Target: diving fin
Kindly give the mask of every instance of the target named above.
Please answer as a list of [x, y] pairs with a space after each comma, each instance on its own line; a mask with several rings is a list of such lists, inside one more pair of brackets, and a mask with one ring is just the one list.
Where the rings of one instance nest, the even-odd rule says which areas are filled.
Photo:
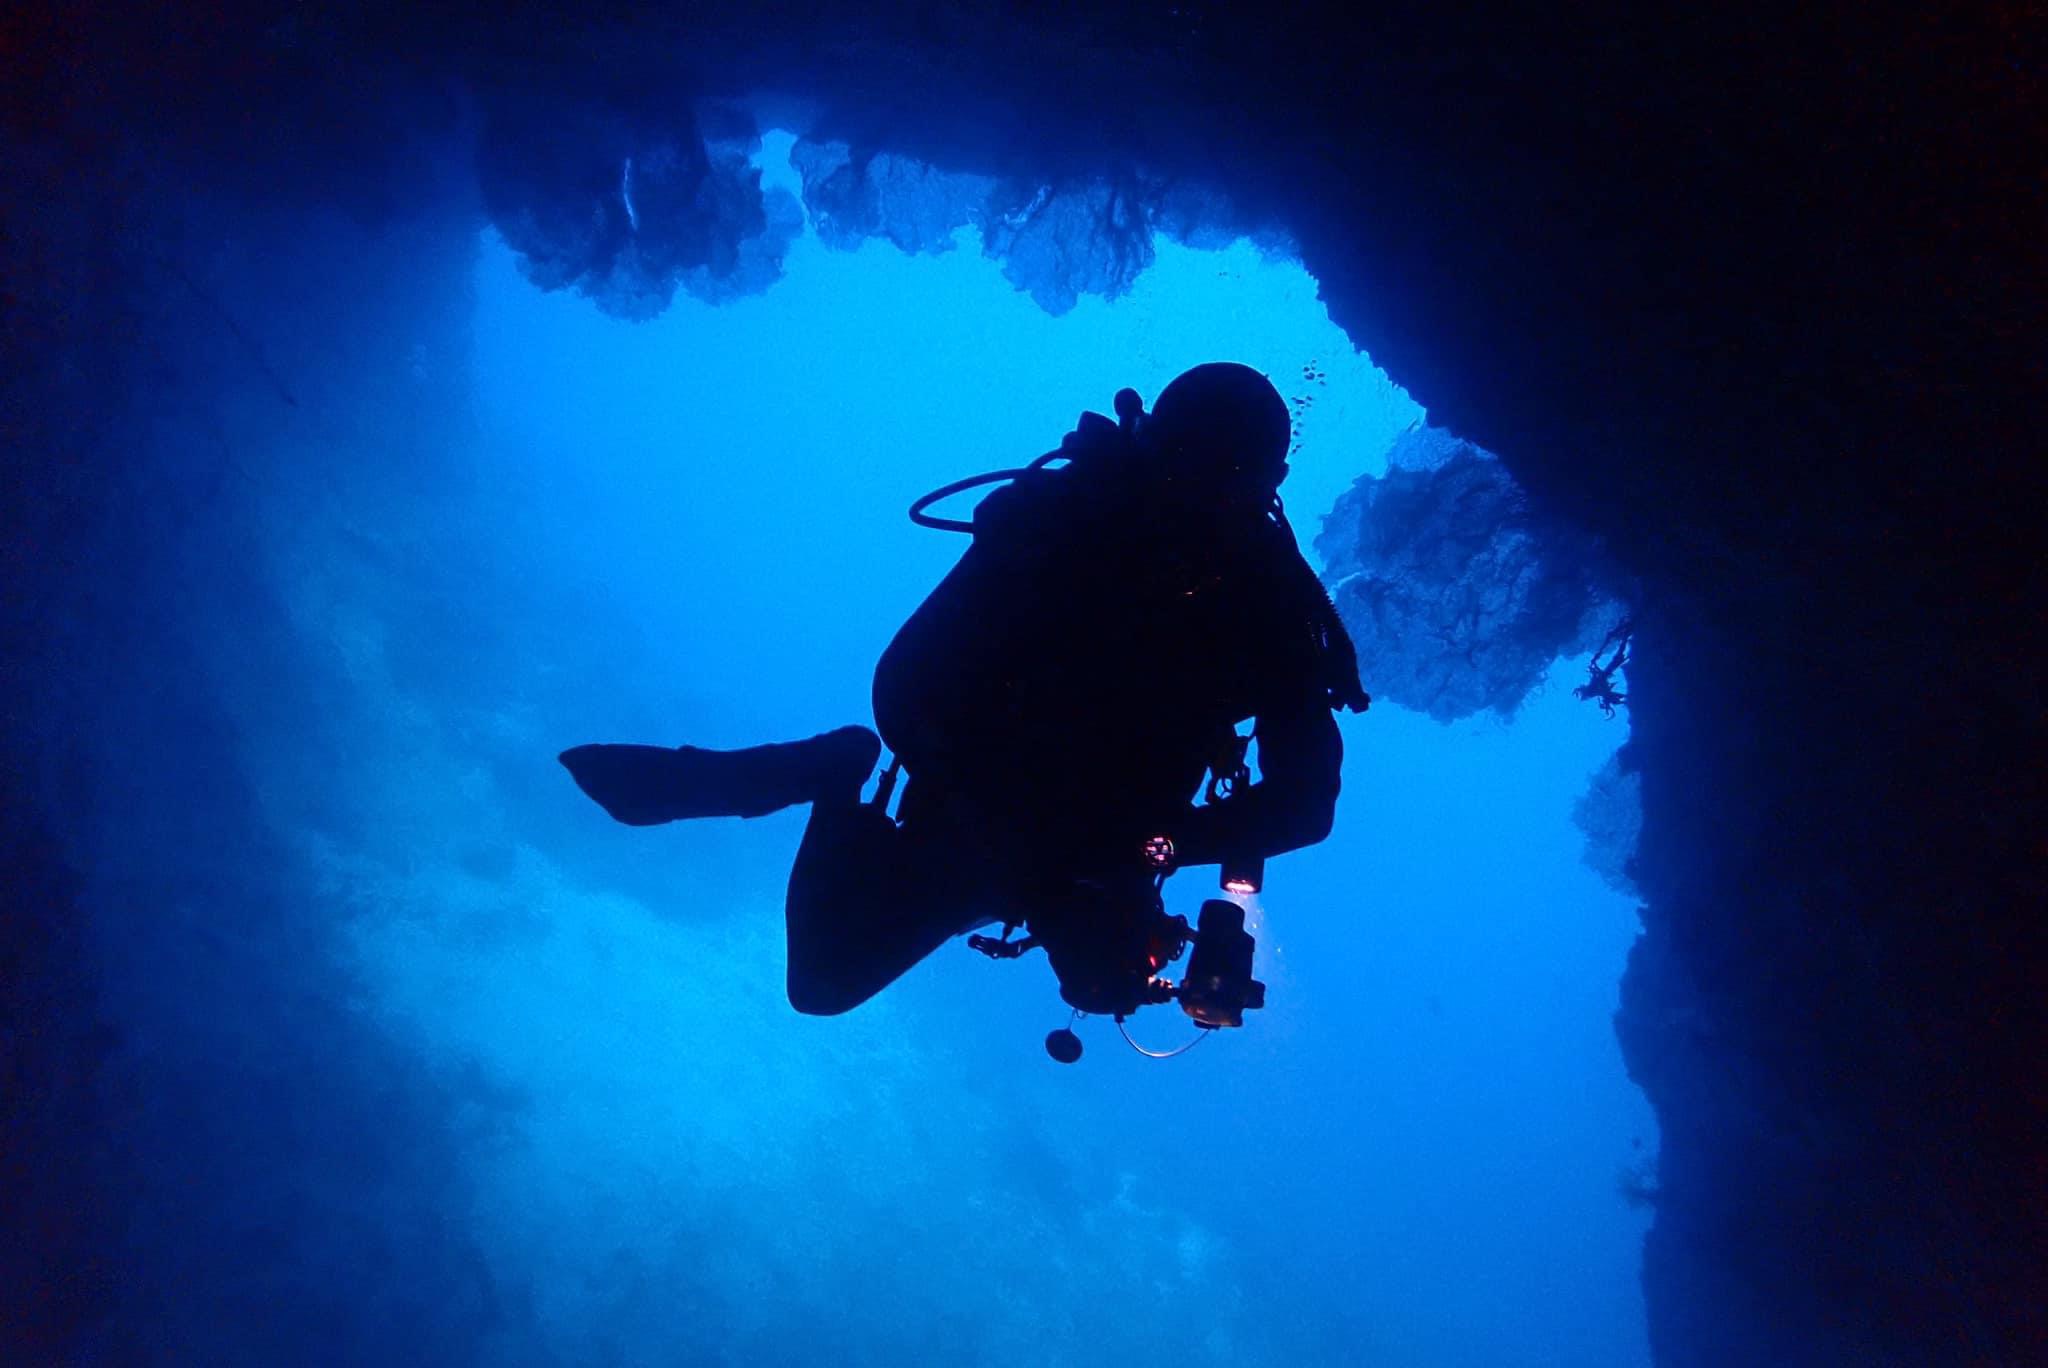
[[566, 750], [558, 757], [582, 791], [619, 822], [642, 827], [698, 817], [758, 817], [795, 804], [844, 795], [855, 802], [880, 753], [880, 741], [865, 727], [845, 727], [806, 740], [730, 751], [623, 744], [588, 744]]
[[581, 790], [618, 822], [639, 826], [656, 825], [692, 815], [684, 798], [687, 785], [678, 762], [678, 751], [670, 748], [624, 744], [587, 744], [563, 751], [559, 758]]

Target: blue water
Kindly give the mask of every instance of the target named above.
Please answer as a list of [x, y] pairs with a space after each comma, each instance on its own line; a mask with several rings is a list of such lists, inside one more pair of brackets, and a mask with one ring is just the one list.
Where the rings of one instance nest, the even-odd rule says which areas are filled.
[[[1647, 1363], [1638, 1275], [1646, 1212], [1624, 1200], [1617, 1177], [1656, 1149], [1649, 1109], [1624, 1076], [1609, 1022], [1635, 912], [1582, 865], [1571, 805], [1626, 732], [1569, 696], [1583, 666], [1565, 661], [1517, 717], [1444, 725], [1389, 707], [1345, 719], [1345, 793], [1331, 841], [1273, 863], [1254, 921], [1270, 1005], [1242, 1030], [1165, 1064], [1130, 1053], [1105, 1022], [1084, 1023], [1087, 1058], [1061, 1070], [1040, 1043], [1067, 1016], [1042, 959], [997, 965], [951, 945], [850, 1017], [800, 1018], [783, 1001], [780, 894], [804, 815], [633, 830], [611, 825], [555, 768], [555, 751], [586, 739], [741, 746], [865, 720], [874, 658], [965, 543], [906, 521], [909, 499], [956, 476], [1034, 456], [1127, 383], [1149, 397], [1188, 364], [1242, 359], [1311, 399], [1286, 496], [1300, 536], [1421, 412], [1329, 323], [1302, 268], [1246, 246], [1204, 253], [1167, 243], [1130, 296], [1047, 316], [962, 234], [954, 252], [913, 259], [880, 242], [846, 253], [800, 237], [771, 291], [715, 307], [685, 297], [654, 323], [609, 320], [576, 296], [537, 292], [496, 240], [479, 246], [468, 357], [413, 360], [418, 384], [461, 383], [469, 413], [457, 481], [372, 480], [272, 497], [267, 559], [332, 715], [351, 727], [347, 761], [321, 779], [352, 820], [304, 818], [282, 778], [270, 812], [308, 868], [306, 900], [339, 925], [355, 1013], [464, 1100], [457, 1226], [477, 1246], [506, 1314], [491, 1361], [572, 1363], [1617, 1365]], [[288, 727], [245, 739], [252, 771], [294, 774]], [[1182, 1043], [1178, 1014], [1150, 1013], [1132, 1027], [1151, 1046]], [[1189, 912], [1208, 891], [1198, 872], [1169, 885], [1169, 909]]]

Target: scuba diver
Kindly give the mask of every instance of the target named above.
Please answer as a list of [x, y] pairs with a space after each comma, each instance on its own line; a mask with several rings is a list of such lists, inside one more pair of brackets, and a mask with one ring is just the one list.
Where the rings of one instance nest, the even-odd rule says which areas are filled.
[[[1162, 885], [1176, 868], [1218, 865], [1230, 891], [1257, 891], [1265, 859], [1321, 841], [1331, 830], [1343, 748], [1332, 710], [1367, 708], [1351, 643], [1317, 577], [1302, 557], [1278, 499], [1292, 433], [1288, 406], [1263, 374], [1234, 362], [1196, 366], [1167, 385], [1148, 415], [1132, 390], [1116, 395], [1117, 420], [1086, 413], [1058, 449], [1024, 467], [956, 481], [912, 505], [921, 525], [972, 533], [972, 544], [885, 649], [873, 682], [876, 732], [852, 725], [805, 740], [733, 751], [608, 744], [575, 746], [560, 757], [577, 784], [619, 822], [642, 825], [707, 816], [757, 816], [802, 802], [812, 805], [786, 899], [788, 999], [800, 1013], [832, 1015], [861, 1005], [953, 936], [1000, 924], [1004, 935], [969, 942], [998, 959], [1044, 948], [1074, 1013], [1126, 1014], [1141, 1005], [1177, 999], [1199, 1026], [1240, 1025], [1244, 1008], [1263, 1005], [1240, 908], [1218, 899], [1204, 906], [1199, 933], [1163, 911]], [[937, 499], [996, 482], [966, 522], [928, 515]], [[861, 798], [885, 740], [894, 756], [870, 801]], [[1182, 985], [1158, 976], [1192, 942], [1196, 948]]]
[[[1575, 699], [1596, 702], [1605, 717], [1612, 720], [1617, 714], [1617, 707], [1626, 705], [1627, 695], [1614, 687], [1613, 674], [1627, 669], [1632, 638], [1632, 619], [1625, 619], [1611, 630], [1590, 661], [1588, 682], [1573, 689]], [[1601, 658], [1611, 647], [1614, 654], [1603, 664]]]

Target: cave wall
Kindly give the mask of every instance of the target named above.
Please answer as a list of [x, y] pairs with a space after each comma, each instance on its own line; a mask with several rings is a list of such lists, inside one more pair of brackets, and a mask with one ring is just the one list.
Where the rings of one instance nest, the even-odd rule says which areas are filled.
[[[133, 264], [139, 248], [117, 230], [38, 257], [23, 201], [55, 192], [118, 210], [128, 196], [181, 193], [176, 175], [92, 186], [103, 171], [173, 161], [283, 238], [307, 207], [374, 220], [416, 201], [463, 148], [488, 172], [494, 111], [519, 109], [533, 127], [675, 128], [704, 101], [768, 95], [810, 134], [1113, 207], [1125, 239], [1170, 221], [1169, 198], [1226, 192], [1207, 221], [1292, 238], [1338, 321], [1447, 428], [1496, 451], [1541, 512], [1594, 536], [1636, 584], [1632, 719], [1644, 820], [1634, 869], [1647, 927], [1625, 976], [1617, 1028], [1666, 1136], [1645, 1273], [1656, 1351], [1664, 1364], [2017, 1362], [2042, 1341], [2048, 1250], [2038, 1144], [2048, 1119], [2033, 1043], [2042, 1037], [2040, 599], [2041, 215], [2040, 24], [2023, 9], [1722, 8], [1685, 17], [1598, 5], [1539, 17], [1510, 7], [1118, 6], [805, 4], [764, 28], [752, 6], [682, 5], [650, 10], [262, 5], [104, 15], [59, 5], [8, 18], [8, 138], [50, 160], [8, 196], [9, 351], [43, 360], [11, 372], [9, 525], [11, 625], [43, 623], [86, 531], [50, 518], [118, 480], [73, 423], [39, 420], [80, 411], [63, 350], [126, 356], [118, 271], [89, 338], [63, 276], [82, 259]], [[709, 240], [669, 265], [745, 277], [736, 245]], [[48, 685], [10, 648], [10, 721]], [[94, 1037], [85, 1017], [43, 1040], [73, 1055]], [[65, 886], [57, 874], [10, 882], [16, 901]], [[10, 830], [15, 851], [41, 850], [35, 823]], [[19, 953], [71, 962], [61, 937]]]
[[[464, 352], [476, 210], [465, 148], [447, 162], [445, 105], [304, 82], [207, 65], [208, 85], [169, 105], [163, 54], [125, 67], [115, 45], [108, 64], [27, 71], [8, 85], [0, 385], [0, 641], [0, 900], [0, 1359], [12, 1364], [296, 1361], [314, 1344], [330, 1363], [468, 1362], [521, 1307], [493, 1284], [467, 1222], [470, 1182], [457, 1157], [498, 1104], [401, 1049], [362, 1014], [360, 978], [345, 968], [348, 929], [292, 893], [286, 869], [311, 882], [273, 819], [281, 793], [310, 815], [332, 800], [337, 747], [359, 744], [301, 690], [300, 634], [265, 567], [265, 544], [303, 531], [294, 487], [364, 480], [344, 455], [369, 445], [393, 485], [431, 481], [465, 415], [423, 402], [409, 372]], [[392, 427], [367, 436], [327, 427], [338, 394], [377, 405]], [[253, 128], [215, 100], [264, 96], [294, 113]], [[261, 733], [297, 768], [256, 770], [240, 748]], [[344, 1274], [367, 1267], [385, 1274], [373, 1287]]]

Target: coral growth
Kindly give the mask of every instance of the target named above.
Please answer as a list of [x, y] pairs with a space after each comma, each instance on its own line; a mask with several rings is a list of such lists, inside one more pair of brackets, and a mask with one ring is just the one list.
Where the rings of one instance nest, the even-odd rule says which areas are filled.
[[804, 199], [821, 240], [834, 247], [851, 248], [870, 238], [881, 238], [912, 254], [949, 251], [958, 229], [971, 227], [979, 232], [984, 255], [1001, 263], [1005, 277], [1051, 314], [1065, 314], [1085, 295], [1116, 299], [1153, 262], [1159, 233], [1199, 246], [1221, 246], [1251, 231], [1222, 195], [1202, 186], [1134, 173], [1083, 178], [1056, 184], [947, 170], [902, 154], [802, 138], [793, 149], [792, 160], [802, 178]]
[[612, 316], [642, 320], [662, 314], [679, 290], [716, 302], [764, 289], [779, 277], [784, 250], [801, 226], [801, 213], [785, 193], [765, 196], [751, 159], [759, 138], [750, 121], [731, 116], [708, 123], [678, 109], [656, 124], [597, 106], [567, 106], [534, 112], [513, 103], [491, 113], [479, 152], [479, 173], [492, 219], [532, 281], [546, 289], [575, 288]]
[[1592, 776], [1587, 789], [1574, 806], [1572, 820], [1585, 837], [1584, 861], [1611, 887], [1630, 897], [1638, 894], [1630, 871], [1642, 825], [1641, 782], [1625, 748]]
[[1510, 715], [1559, 657], [1591, 650], [1619, 614], [1602, 590], [1598, 556], [1589, 541], [1536, 517], [1513, 478], [1491, 454], [1436, 429], [1418, 428], [1396, 442], [1384, 477], [1364, 476], [1337, 503], [1317, 541], [1336, 604], [1358, 648], [1361, 676], [1374, 695], [1447, 721], [1488, 709]]

